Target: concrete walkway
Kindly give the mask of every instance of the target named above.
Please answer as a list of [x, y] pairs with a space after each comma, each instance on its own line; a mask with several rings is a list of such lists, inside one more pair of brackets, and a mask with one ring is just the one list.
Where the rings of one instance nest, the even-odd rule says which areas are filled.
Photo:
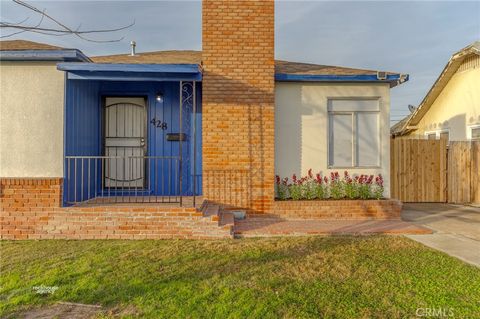
[[430, 247], [441, 251], [458, 258], [466, 262], [480, 267], [480, 207], [431, 203], [423, 204], [405, 204], [402, 213], [402, 219], [409, 222], [429, 228], [435, 232], [433, 234], [419, 235], [405, 235], [408, 237]]

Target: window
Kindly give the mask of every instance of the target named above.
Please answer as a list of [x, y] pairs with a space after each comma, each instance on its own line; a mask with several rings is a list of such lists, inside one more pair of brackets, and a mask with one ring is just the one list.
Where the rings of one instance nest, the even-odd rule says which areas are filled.
[[379, 103], [378, 99], [333, 99], [328, 102], [329, 122], [329, 167], [376, 167], [380, 166], [380, 142]]
[[471, 140], [476, 141], [480, 141], [480, 126], [475, 126], [477, 127], [471, 127]]
[[447, 131], [440, 132], [440, 136], [439, 134], [440, 140], [446, 140], [448, 144], [449, 138], [449, 133], [448, 131]]
[[448, 146], [449, 142], [449, 130], [447, 129], [443, 129], [443, 130], [427, 132], [425, 134], [425, 138], [429, 140], [435, 140], [439, 139], [442, 140], [446, 140]]

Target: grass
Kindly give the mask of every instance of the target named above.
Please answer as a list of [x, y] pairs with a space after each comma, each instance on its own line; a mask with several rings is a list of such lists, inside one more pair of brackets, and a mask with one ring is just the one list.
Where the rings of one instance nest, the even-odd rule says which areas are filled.
[[[427, 248], [404, 237], [382, 236], [356, 237], [342, 236], [338, 237], [314, 237], [236, 240], [232, 241], [184, 241], [180, 240], [150, 241], [32, 241], [0, 242], [1, 261], [0, 298], [0, 318], [23, 309], [61, 301], [66, 301], [101, 305], [108, 309], [128, 309], [101, 316], [156, 318], [245, 318], [396, 318], [415, 317], [416, 308], [452, 309], [455, 318], [480, 318], [480, 270], [439, 252]], [[42, 296], [34, 293], [32, 287], [42, 285], [60, 287], [53, 295]]]

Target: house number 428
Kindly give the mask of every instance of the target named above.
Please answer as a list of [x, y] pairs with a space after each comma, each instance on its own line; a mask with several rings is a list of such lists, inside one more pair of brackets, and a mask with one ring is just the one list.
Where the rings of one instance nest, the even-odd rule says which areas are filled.
[[168, 127], [167, 123], [155, 118], [153, 118], [150, 122], [153, 126], [157, 128], [161, 128], [162, 130], [166, 130]]

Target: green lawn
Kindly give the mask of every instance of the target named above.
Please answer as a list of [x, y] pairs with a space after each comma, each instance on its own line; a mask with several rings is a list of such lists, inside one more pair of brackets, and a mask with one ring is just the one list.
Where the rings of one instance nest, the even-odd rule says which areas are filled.
[[[1, 242], [0, 318], [22, 309], [62, 301], [97, 304], [129, 317], [156, 318], [188, 317], [221, 318], [279, 318], [414, 318], [417, 308], [451, 309], [456, 318], [480, 318], [480, 269], [474, 267], [402, 237], [383, 236], [355, 237], [344, 236], [340, 237], [314, 237], [209, 241], [166, 240], [162, 241], [33, 241]], [[60, 287], [53, 295], [42, 296], [34, 293], [31, 287], [42, 285]]]

